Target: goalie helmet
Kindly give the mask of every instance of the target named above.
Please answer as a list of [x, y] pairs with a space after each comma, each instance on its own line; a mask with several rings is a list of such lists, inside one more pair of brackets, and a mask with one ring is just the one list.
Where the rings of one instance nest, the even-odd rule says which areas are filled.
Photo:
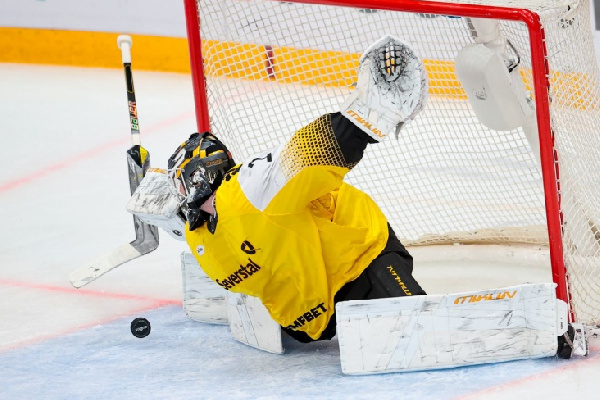
[[230, 153], [224, 144], [213, 135], [208, 132], [192, 134], [187, 140], [178, 147], [168, 161], [168, 172], [170, 180], [182, 202], [181, 209], [190, 225], [190, 231], [200, 227], [210, 216], [199, 208], [221, 184], [226, 172], [235, 165]]

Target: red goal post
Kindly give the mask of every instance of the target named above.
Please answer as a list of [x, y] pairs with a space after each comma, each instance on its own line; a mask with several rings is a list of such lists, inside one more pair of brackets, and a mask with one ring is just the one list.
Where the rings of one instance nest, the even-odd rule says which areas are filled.
[[[235, 103], [231, 98], [242, 97], [248, 108], [254, 108], [257, 120], [263, 118], [270, 108], [279, 108], [278, 101], [295, 104], [302, 101], [302, 96], [313, 96], [312, 92], [304, 92], [305, 86], [317, 86], [327, 92], [331, 86], [344, 86], [344, 83], [321, 82], [305, 69], [289, 67], [294, 63], [319, 63], [319, 57], [331, 57], [332, 64], [338, 62], [339, 53], [347, 51], [343, 44], [340, 49], [326, 48], [329, 44], [333, 47], [341, 40], [339, 32], [346, 30], [351, 37], [354, 29], [351, 25], [332, 33], [331, 43], [324, 43], [324, 38], [312, 37], [310, 32], [299, 33], [308, 37], [307, 42], [314, 42], [323, 54], [315, 57], [314, 53], [306, 58], [300, 48], [308, 52], [315, 50], [309, 45], [305, 47], [285, 31], [285, 25], [267, 25], [285, 20], [291, 21], [294, 17], [295, 7], [302, 12], [303, 17], [317, 18], [326, 10], [338, 10], [345, 18], [350, 8], [355, 13], [344, 24], [355, 20], [371, 18], [364, 10], [374, 10], [373, 14], [419, 15], [424, 20], [415, 22], [414, 27], [406, 27], [424, 35], [433, 33], [432, 42], [442, 37], [446, 29], [457, 29], [454, 22], [451, 28], [440, 28], [438, 36], [433, 32], [425, 32], [431, 24], [428, 18], [441, 21], [450, 17], [494, 19], [515, 23], [518, 27], [510, 26], [508, 35], [521, 29], [519, 33], [528, 47], [523, 57], [524, 79], [535, 103], [541, 162], [540, 190], [543, 194], [543, 217], [547, 238], [542, 239], [548, 247], [553, 279], [557, 286], [557, 297], [571, 303], [573, 318], [585, 323], [596, 324], [600, 321], [600, 290], [596, 275], [600, 270], [600, 254], [596, 248], [600, 235], [596, 234], [595, 222], [600, 220], [594, 211], [585, 209], [588, 200], [581, 201], [578, 190], [568, 188], [571, 180], [576, 181], [577, 177], [563, 177], [563, 154], [571, 153], [557, 146], [556, 134], [562, 135], [562, 125], [555, 122], [563, 119], [561, 108], [575, 108], [574, 115], [583, 110], [594, 114], [599, 107], [587, 99], [588, 92], [578, 86], [563, 85], [564, 81], [576, 76], [583, 76], [593, 84], [592, 97], [596, 102], [598, 81], [596, 69], [590, 74], [586, 68], [571, 75], [572, 67], [561, 68], [562, 60], [554, 61], [557, 52], [554, 47], [548, 55], [547, 42], [548, 29], [552, 30], [551, 35], [561, 36], [560, 24], [574, 24], [569, 18], [579, 18], [576, 23], [580, 31], [573, 35], [591, 35], [591, 31], [586, 29], [585, 17], [589, 18], [589, 6], [585, 11], [586, 4], [580, 5], [577, 14], [570, 13], [570, 8], [552, 10], [554, 2], [529, 0], [518, 3], [525, 8], [512, 8], [518, 2], [505, 0], [481, 0], [445, 2], [408, 0], [355, 1], [351, 0], [310, 0], [283, 2], [273, 1], [233, 0], [218, 3], [200, 0], [185, 0], [186, 17], [193, 85], [196, 107], [197, 126], [200, 131], [211, 131], [223, 138], [229, 147], [237, 136], [241, 142], [248, 139], [243, 135], [251, 135], [233, 121], [241, 111], [237, 104], [228, 110], [229, 105]], [[414, 121], [421, 135], [425, 132], [442, 132], [441, 123], [454, 103], [464, 103], [465, 99], [454, 95], [456, 83], [442, 77], [435, 84], [429, 95], [435, 99], [426, 107], [435, 108], [438, 104], [440, 111], [436, 117], [423, 116], [423, 122]], [[468, 232], [464, 241], [451, 229], [442, 229], [440, 242], [455, 243], [468, 243], [479, 242], [474, 232], [483, 232], [486, 227], [475, 224], [463, 229]], [[229, 80], [242, 82], [253, 82], [257, 85], [245, 90], [249, 92], [274, 92], [271, 98], [261, 97], [256, 100], [248, 100], [245, 93], [233, 91]], [[531, 231], [525, 217], [508, 216], [505, 221], [499, 221], [493, 228], [504, 233], [515, 219], [520, 221], [514, 224]], [[456, 117], [460, 124], [473, 125], [475, 131], [485, 131], [488, 137], [495, 136], [496, 132], [479, 127], [469, 110], [456, 112], [465, 113], [465, 117]], [[593, 238], [579, 239], [570, 237], [567, 228], [574, 225], [583, 226], [589, 225]], [[359, 187], [371, 194], [379, 202], [385, 202], [386, 193], [373, 195], [370, 185], [379, 186], [393, 179], [383, 177], [388, 181], [369, 182], [368, 178], [358, 183]], [[270, 145], [277, 139], [283, 139], [299, 127], [295, 121], [278, 133], [273, 133], [275, 139], [258, 143], [259, 147]], [[429, 231], [425, 227], [422, 231], [416, 229], [414, 244], [435, 244], [437, 239], [430, 239]], [[427, 202], [436, 204], [435, 210], [464, 201], [461, 194], [454, 200], [449, 201], [427, 198]], [[485, 243], [504, 242], [521, 242], [520, 236], [507, 239], [501, 234], [494, 233]], [[498, 150], [491, 150], [489, 163], [478, 165], [473, 170], [486, 170], [498, 162], [495, 155]], [[496, 201], [493, 194], [488, 197], [468, 192], [475, 196], [464, 203], [474, 203], [483, 197], [492, 204]], [[404, 215], [397, 218], [391, 216], [390, 220], [396, 231], [402, 232], [398, 222], [408, 220]], [[590, 189], [586, 188], [586, 198], [599, 194], [600, 189], [594, 186]], [[299, 120], [309, 123], [316, 115], [307, 111]], [[564, 96], [558, 90], [570, 91], [569, 103], [559, 103]], [[403, 37], [404, 26], [397, 32], [378, 32], [379, 36], [390, 33]], [[502, 204], [499, 209], [520, 208], [517, 204]], [[283, 109], [280, 119], [286, 119], [292, 112], [288, 109]], [[262, 29], [267, 32], [263, 42], [256, 40]], [[586, 120], [584, 129], [600, 136], [600, 131], [589, 128]], [[434, 65], [427, 76], [433, 77], [440, 67]], [[263, 125], [257, 125], [266, 136], [271, 135]], [[222, 40], [216, 40], [213, 36], [222, 31], [224, 35]], [[318, 73], [328, 70], [326, 64], [317, 67]], [[324, 18], [320, 25], [337, 24]], [[213, 18], [223, 26], [210, 27]], [[339, 97], [337, 91], [333, 94], [325, 93], [323, 97]], [[252, 111], [243, 115], [245, 125], [248, 117], [252, 118]], [[587, 285], [580, 293], [573, 294], [580, 285]], [[252, 143], [237, 145], [244, 154], [242, 147], [252, 147]], [[358, 66], [354, 57], [348, 71]], [[296, 35], [302, 24], [293, 24]], [[243, 67], [235, 68], [234, 62], [245, 63]], [[434, 93], [438, 84], [447, 86]], [[589, 52], [591, 48], [582, 46], [581, 52]], [[583, 249], [583, 242], [591, 244], [589, 249]], [[345, 74], [342, 70], [334, 72], [338, 77]], [[278, 86], [284, 86], [293, 88], [279, 91]], [[530, 171], [525, 173], [515, 173], [520, 176], [534, 174]], [[315, 7], [315, 14], [308, 14], [311, 6]], [[310, 30], [312, 21], [303, 22]], [[468, 39], [461, 37], [457, 41], [467, 43]], [[473, 211], [465, 210], [463, 215], [472, 215]], [[417, 220], [421, 217], [416, 214], [409, 220]], [[484, 205], [482, 213], [493, 206]], [[250, 66], [258, 56], [259, 60], [255, 66]], [[303, 93], [296, 98], [293, 90]], [[511, 138], [497, 140], [511, 143]], [[565, 156], [566, 163], [577, 163], [569, 159]], [[271, 12], [280, 12], [282, 16], [274, 16]], [[454, 96], [454, 100], [437, 100]], [[419, 208], [417, 203], [405, 207]], [[453, 74], [450, 59], [450, 71], [443, 74]], [[413, 137], [410, 125], [407, 135]], [[455, 187], [466, 185], [461, 180]], [[565, 196], [568, 202], [576, 202], [575, 206], [566, 203]], [[299, 57], [291, 61], [284, 57]], [[529, 225], [539, 225], [539, 219]], [[529, 239], [524, 239], [524, 243], [534, 243]], [[417, 23], [423, 23], [426, 27], [420, 28]], [[571, 224], [569, 217], [578, 222]], [[458, 215], [457, 221], [466, 218]], [[351, 85], [346, 85], [345, 89], [351, 90]], [[389, 146], [387, 141], [379, 146]], [[227, 124], [218, 120], [228, 119]], [[523, 156], [520, 149], [516, 156]], [[217, 47], [223, 52], [217, 55]], [[434, 140], [440, 137], [433, 133]], [[534, 192], [532, 203], [536, 203]], [[314, 98], [321, 96], [319, 91]], [[539, 206], [532, 205], [531, 210]], [[449, 58], [444, 55], [440, 59]], [[381, 157], [389, 158], [388, 154]]]

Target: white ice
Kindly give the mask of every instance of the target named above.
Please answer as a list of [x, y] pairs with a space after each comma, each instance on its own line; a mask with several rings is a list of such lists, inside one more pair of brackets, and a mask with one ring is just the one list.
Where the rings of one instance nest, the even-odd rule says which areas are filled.
[[[226, 326], [201, 324], [187, 319], [181, 307], [181, 275], [178, 255], [187, 248], [163, 233], [159, 249], [113, 271], [82, 289], [72, 289], [67, 279], [68, 273], [83, 263], [134, 238], [132, 218], [124, 209], [129, 196], [125, 152], [130, 144], [123, 71], [6, 64], [0, 66], [0, 280], [0, 399], [211, 399], [267, 399], [290, 398], [333, 399], [540, 399], [597, 398], [600, 385], [596, 380], [600, 370], [600, 346], [593, 342], [590, 356], [585, 359], [524, 361], [429, 372], [352, 377], [341, 374], [337, 341], [303, 345], [284, 337], [285, 355], [266, 354], [232, 340]], [[191, 80], [187, 75], [134, 71], [143, 146], [150, 150], [153, 166], [164, 167], [171, 152], [195, 129]], [[446, 262], [421, 261], [415, 256], [415, 274], [429, 292], [455, 291], [486, 287], [492, 281], [499, 285], [550, 279], [547, 269], [536, 272], [526, 264], [498, 271], [493, 260], [475, 267], [456, 258]], [[134, 338], [128, 326], [134, 317], [147, 317], [152, 325], [152, 333], [144, 339]]]

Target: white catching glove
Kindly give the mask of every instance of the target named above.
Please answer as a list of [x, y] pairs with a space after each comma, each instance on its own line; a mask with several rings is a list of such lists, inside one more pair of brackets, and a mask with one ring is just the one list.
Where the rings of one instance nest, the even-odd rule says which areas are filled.
[[370, 46], [364, 53], [360, 59], [357, 87], [350, 96], [341, 106], [341, 113], [377, 141], [381, 140], [391, 133], [395, 133], [397, 138], [402, 126], [414, 118], [425, 105], [427, 96], [427, 84], [426, 71], [422, 62], [409, 45], [394, 36], [386, 35]]
[[135, 215], [143, 221], [147, 223], [161, 228], [178, 240], [185, 240], [185, 229], [186, 223], [180, 213], [180, 206], [181, 198], [174, 193], [173, 185], [170, 184], [166, 171], [162, 169], [150, 168], [127, 204], [127, 211]]

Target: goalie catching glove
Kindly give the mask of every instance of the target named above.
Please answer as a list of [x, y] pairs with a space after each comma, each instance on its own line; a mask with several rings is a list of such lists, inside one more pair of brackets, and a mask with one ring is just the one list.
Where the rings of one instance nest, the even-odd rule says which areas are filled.
[[427, 94], [427, 84], [426, 73], [423, 63], [406, 43], [390, 35], [386, 35], [369, 47], [360, 58], [357, 87], [341, 106], [341, 113], [375, 140], [380, 141], [392, 132], [398, 137], [400, 129], [407, 123], [412, 120], [425, 105]]

